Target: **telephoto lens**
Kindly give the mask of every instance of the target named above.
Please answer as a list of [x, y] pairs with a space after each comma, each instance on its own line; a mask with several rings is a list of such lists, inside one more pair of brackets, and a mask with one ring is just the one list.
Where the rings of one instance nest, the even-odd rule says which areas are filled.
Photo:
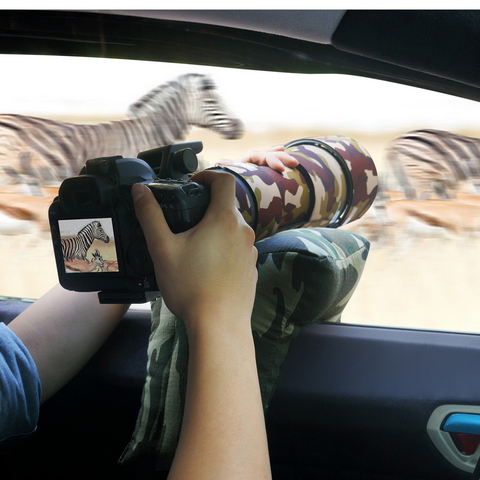
[[294, 168], [286, 167], [284, 172], [278, 172], [268, 167], [245, 163], [217, 166], [211, 169], [228, 171], [236, 177], [236, 196], [237, 206], [246, 221], [255, 231], [257, 241], [283, 230], [302, 227], [338, 227], [362, 217], [372, 204], [376, 196], [378, 185], [378, 177], [375, 165], [370, 155], [359, 143], [348, 137], [337, 135], [329, 135], [296, 140], [285, 145], [285, 152], [298, 159], [299, 165]]

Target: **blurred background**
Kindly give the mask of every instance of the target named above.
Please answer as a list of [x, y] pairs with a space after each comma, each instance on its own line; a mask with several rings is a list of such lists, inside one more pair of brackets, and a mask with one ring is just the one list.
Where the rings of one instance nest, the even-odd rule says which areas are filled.
[[[0, 114], [13, 113], [84, 124], [124, 119], [129, 106], [153, 88], [184, 73], [205, 73], [211, 76], [231, 112], [243, 121], [246, 133], [238, 140], [226, 140], [209, 130], [194, 127], [184, 141], [201, 140], [205, 146], [200, 156], [207, 166], [223, 159], [234, 159], [248, 152], [310, 136], [340, 134], [355, 138], [371, 155], [379, 171], [382, 190], [389, 193], [381, 202], [382, 211], [394, 211], [386, 222], [373, 215], [364, 221], [353, 222], [348, 228], [363, 235], [371, 241], [371, 251], [362, 279], [342, 318], [344, 323], [351, 323], [476, 332], [480, 331], [478, 286], [479, 256], [480, 205], [475, 195], [462, 200], [461, 204], [476, 205], [479, 210], [458, 208], [459, 198], [452, 199], [436, 218], [448, 218], [447, 224], [422, 221], [393, 204], [403, 198], [402, 186], [385, 161], [385, 149], [398, 136], [415, 129], [439, 129], [480, 138], [480, 106], [474, 102], [424, 90], [354, 76], [269, 73], [212, 67], [93, 58], [3, 55], [0, 60], [4, 74], [1, 79]], [[0, 295], [33, 298], [38, 298], [58, 281], [49, 232], [44, 223], [20, 216], [11, 206], [13, 201], [6, 187], [0, 185], [0, 260], [2, 267]], [[23, 205], [23, 211], [46, 212], [53, 192], [45, 192], [43, 199], [24, 194], [22, 199], [15, 197], [15, 205]]]

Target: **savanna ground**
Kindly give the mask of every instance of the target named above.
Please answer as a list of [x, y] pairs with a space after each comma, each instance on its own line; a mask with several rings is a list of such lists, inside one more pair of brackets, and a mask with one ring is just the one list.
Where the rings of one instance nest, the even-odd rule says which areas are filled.
[[[369, 257], [361, 280], [342, 317], [343, 323], [367, 324], [476, 332], [480, 331], [480, 302], [478, 273], [480, 269], [480, 238], [471, 238], [457, 241], [440, 238], [423, 238], [399, 253], [398, 246], [372, 241]], [[0, 258], [2, 273], [0, 280], [0, 291], [2, 295], [38, 298], [58, 281], [49, 233], [44, 232], [40, 234], [28, 234], [12, 236], [0, 236]], [[234, 159], [251, 150], [257, 150], [276, 144], [282, 144], [304, 137], [338, 132], [280, 130], [268, 132], [247, 132], [243, 138], [235, 141], [219, 140], [217, 135], [207, 131], [193, 130], [187, 140], [203, 140], [204, 150], [200, 155], [208, 165], [222, 158]], [[384, 146], [395, 137], [396, 133], [374, 136], [356, 132], [342, 131], [341, 133], [357, 140], [369, 151], [380, 172], [384, 172], [383, 153]], [[470, 135], [474, 132], [462, 132]]]

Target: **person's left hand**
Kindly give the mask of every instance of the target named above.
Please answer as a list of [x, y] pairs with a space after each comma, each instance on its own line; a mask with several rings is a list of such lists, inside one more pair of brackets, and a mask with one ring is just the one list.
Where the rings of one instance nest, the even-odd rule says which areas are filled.
[[234, 161], [222, 160], [217, 164], [226, 165], [240, 163], [253, 163], [260, 166], [267, 166], [279, 172], [283, 172], [286, 167], [294, 167], [298, 165], [298, 160], [284, 151], [285, 149], [283, 145], [278, 145], [259, 151], [252, 151], [246, 154]]

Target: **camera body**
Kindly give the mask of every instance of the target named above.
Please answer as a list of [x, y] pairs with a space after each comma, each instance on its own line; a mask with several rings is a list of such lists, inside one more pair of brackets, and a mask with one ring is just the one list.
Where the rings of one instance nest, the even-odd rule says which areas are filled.
[[156, 282], [154, 268], [141, 227], [136, 218], [131, 193], [132, 186], [136, 183], [143, 183], [150, 188], [162, 209], [172, 232], [178, 233], [193, 227], [201, 220], [209, 204], [210, 196], [208, 187], [188, 180], [199, 164], [196, 155], [203, 149], [201, 141], [166, 146], [140, 153], [136, 159], [118, 156], [97, 158], [88, 161], [78, 176], [66, 179], [61, 185], [59, 191], [49, 210], [49, 219], [59, 279], [60, 283], [65, 289], [77, 291], [98, 291], [100, 303], [141, 303], [155, 299], [160, 295]]

